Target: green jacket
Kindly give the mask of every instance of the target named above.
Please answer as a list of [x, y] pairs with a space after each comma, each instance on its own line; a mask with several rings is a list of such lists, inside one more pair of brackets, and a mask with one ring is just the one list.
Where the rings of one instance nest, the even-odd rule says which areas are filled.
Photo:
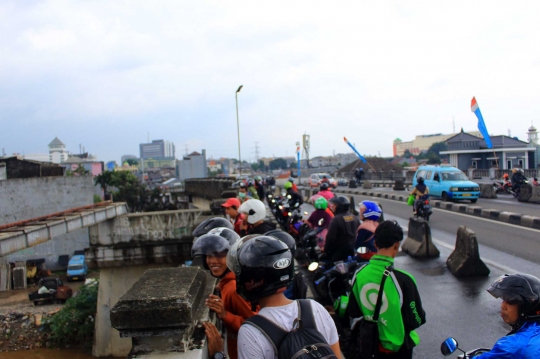
[[[404, 344], [409, 350], [420, 343], [419, 335], [413, 330], [424, 324], [426, 320], [419, 293], [417, 289], [415, 280], [412, 275], [402, 270], [394, 269], [387, 279], [384, 285], [384, 294], [378, 321], [379, 337], [382, 347], [396, 353]], [[386, 256], [374, 255], [368, 264], [360, 268], [355, 275], [348, 307], [349, 315], [353, 318], [364, 316], [369, 321], [373, 316], [380, 285], [385, 267], [393, 265], [394, 259]]]
[[249, 186], [247, 190], [248, 194], [254, 199], [256, 199], [260, 200], [260, 199], [257, 192], [256, 188], [252, 186]]

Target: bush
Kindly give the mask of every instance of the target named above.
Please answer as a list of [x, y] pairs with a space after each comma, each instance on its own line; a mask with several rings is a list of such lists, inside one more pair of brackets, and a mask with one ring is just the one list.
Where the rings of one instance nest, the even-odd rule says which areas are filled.
[[61, 310], [45, 322], [45, 329], [49, 334], [49, 340], [52, 345], [56, 347], [80, 346], [86, 349], [91, 349], [93, 341], [94, 323], [94, 319], [96, 314], [98, 291], [98, 283], [97, 281], [90, 284], [81, 286], [75, 296], [69, 299]]
[[93, 197], [94, 201], [94, 203], [98, 203], [103, 201], [102, 200], [101, 196], [95, 194]]

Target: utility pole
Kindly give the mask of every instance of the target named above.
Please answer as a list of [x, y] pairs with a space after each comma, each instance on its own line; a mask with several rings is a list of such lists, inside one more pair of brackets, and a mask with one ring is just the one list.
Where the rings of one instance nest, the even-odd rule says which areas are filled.
[[259, 161], [259, 157], [260, 159], [259, 153], [259, 149], [258, 142], [255, 142], [255, 159], [258, 164]]

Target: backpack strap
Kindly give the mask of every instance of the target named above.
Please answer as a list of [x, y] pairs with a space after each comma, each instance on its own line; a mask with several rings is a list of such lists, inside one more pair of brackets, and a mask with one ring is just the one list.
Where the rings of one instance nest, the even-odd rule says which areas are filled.
[[312, 307], [310, 301], [311, 300], [304, 299], [300, 300], [297, 300], [298, 306], [299, 306], [298, 311], [298, 318], [301, 319], [303, 327], [308, 328], [313, 328], [317, 329], [316, 323], [314, 317]]
[[285, 336], [290, 333], [286, 331], [280, 327], [275, 324], [270, 320], [261, 315], [255, 315], [245, 320], [243, 324], [248, 324], [253, 326], [259, 329], [262, 334], [268, 339], [274, 348], [274, 352], [277, 354], [282, 341], [284, 340]]

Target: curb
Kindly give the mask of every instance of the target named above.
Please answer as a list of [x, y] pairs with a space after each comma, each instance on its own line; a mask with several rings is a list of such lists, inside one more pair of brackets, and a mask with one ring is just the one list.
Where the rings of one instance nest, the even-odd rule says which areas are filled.
[[[445, 202], [438, 200], [431, 200], [432, 207], [469, 215], [473, 217], [479, 217], [495, 221], [536, 229], [540, 229], [540, 217], [511, 212], [507, 212], [494, 209], [488, 209], [475, 205], [470, 205], [461, 203]], [[346, 194], [360, 195], [381, 198], [403, 202], [406, 202], [408, 196], [363, 190], [341, 190], [335, 189], [334, 192]]]

